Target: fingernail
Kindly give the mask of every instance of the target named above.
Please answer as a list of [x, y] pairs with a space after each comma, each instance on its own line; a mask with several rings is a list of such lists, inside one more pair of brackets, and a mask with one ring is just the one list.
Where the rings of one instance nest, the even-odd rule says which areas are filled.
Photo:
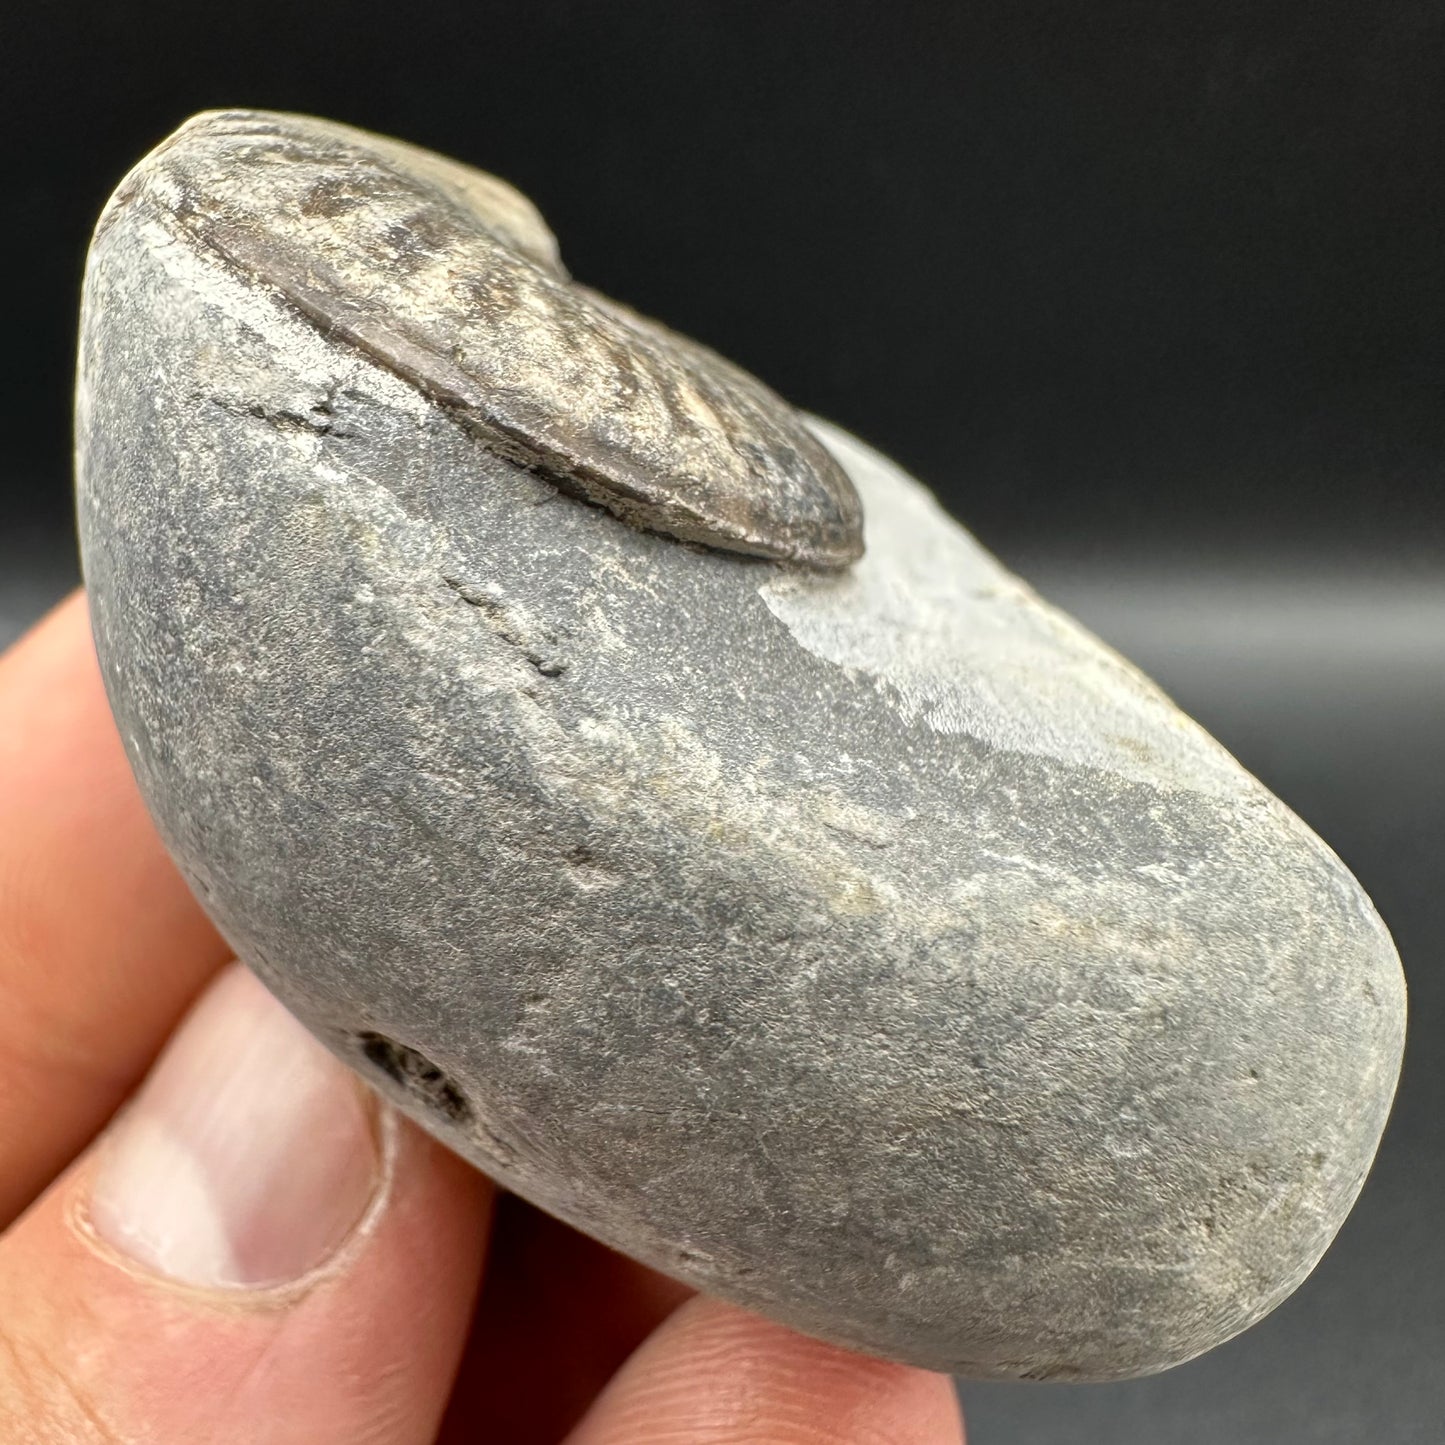
[[191, 1011], [104, 1146], [91, 1198], [90, 1220], [99, 1237], [138, 1262], [170, 1278], [198, 1286], [256, 1288], [293, 1281], [325, 1262], [355, 1227], [377, 1187], [380, 1170], [373, 1111], [360, 1084], [289, 1016], [247, 971], [236, 965], [224, 973]]

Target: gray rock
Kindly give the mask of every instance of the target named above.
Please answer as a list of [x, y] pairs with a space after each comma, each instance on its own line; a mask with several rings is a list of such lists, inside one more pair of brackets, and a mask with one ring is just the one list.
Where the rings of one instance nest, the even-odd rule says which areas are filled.
[[[983, 1376], [1104, 1379], [1152, 1371], [1191, 1357], [1258, 1320], [1306, 1277], [1355, 1200], [1382, 1130], [1401, 1059], [1405, 993], [1386, 929], [1338, 858], [1141, 675], [1010, 576], [896, 467], [830, 425], [809, 425], [861, 497], [868, 551], [851, 569], [832, 573], [679, 542], [569, 496], [546, 460], [518, 453], [379, 350], [208, 244], [190, 218], [254, 199], [269, 173], [226, 150], [240, 130], [312, 123], [232, 115], [194, 123], [129, 177], [101, 222], [87, 273], [78, 410], [80, 519], [96, 635], [113, 705], [142, 790], [177, 861], [236, 949], [323, 1040], [427, 1128], [539, 1206], [666, 1272], [825, 1338], [919, 1364]], [[545, 272], [556, 253], [526, 204], [491, 190], [475, 221]], [[412, 157], [412, 174], [466, 194], [458, 166]], [[804, 460], [789, 475], [805, 491], [834, 463]], [[400, 150], [348, 133], [396, 167]], [[768, 426], [791, 424], [758, 387]], [[718, 482], [724, 504], [757, 478]]]

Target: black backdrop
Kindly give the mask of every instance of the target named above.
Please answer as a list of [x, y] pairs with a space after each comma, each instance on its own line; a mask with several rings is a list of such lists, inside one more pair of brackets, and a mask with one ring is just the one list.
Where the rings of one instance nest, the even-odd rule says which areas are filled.
[[0, 642], [66, 584], [74, 569], [69, 539], [68, 406], [76, 287], [89, 223], [126, 165], [193, 109], [226, 104], [312, 110], [431, 145], [506, 175], [539, 201], [575, 274], [734, 355], [796, 401], [842, 422], [909, 463], [991, 545], [1151, 671], [1345, 854], [1394, 926], [1412, 983], [1412, 1048], [1397, 1118], [1359, 1210], [1315, 1278], [1269, 1322], [1204, 1361], [1143, 1384], [1077, 1389], [966, 1387], [977, 1442], [1429, 1441], [1445, 1438], [1445, 1250], [1435, 1230], [1445, 1183], [1438, 864], [1445, 841], [1445, 505], [1445, 280], [1445, 0], [1098, 0], [859, 4], [841, 0], [531, 0], [183, 3], [8, 4], [0, 14], [0, 265], [8, 326], [0, 357]]

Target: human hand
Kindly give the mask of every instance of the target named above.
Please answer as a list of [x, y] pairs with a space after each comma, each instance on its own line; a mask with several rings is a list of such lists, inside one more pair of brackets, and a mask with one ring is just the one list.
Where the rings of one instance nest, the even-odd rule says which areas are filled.
[[512, 1445], [712, 1445], [754, 1441], [777, 1445], [962, 1445], [962, 1423], [947, 1379], [828, 1347], [724, 1304], [697, 1297], [511, 1199], [375, 1100], [236, 965], [167, 859], [141, 805], [103, 696], [82, 599], [72, 598], [0, 660], [0, 1434], [7, 1445], [239, 1445], [393, 1445], [493, 1440]]

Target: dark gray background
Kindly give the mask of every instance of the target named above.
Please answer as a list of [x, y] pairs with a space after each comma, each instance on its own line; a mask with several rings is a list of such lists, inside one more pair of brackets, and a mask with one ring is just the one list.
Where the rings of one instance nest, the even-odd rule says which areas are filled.
[[1209, 4], [976, 0], [963, 6], [826, 0], [430, 3], [109, 3], [0, 11], [0, 250], [9, 343], [0, 349], [0, 643], [69, 585], [68, 408], [76, 288], [88, 224], [124, 167], [192, 109], [233, 103], [313, 110], [427, 143], [507, 175], [540, 201], [576, 274], [738, 357], [796, 400], [849, 426], [910, 464], [1006, 560], [1140, 663], [1343, 853], [1393, 926], [1412, 986], [1412, 1035], [1400, 1101], [1377, 1168], [1354, 1216], [1314, 1277], [1267, 1322], [1203, 1360], [1147, 1382], [1105, 1387], [963, 1387], [975, 1444], [1430, 1442], [1445, 1440], [1445, 1245], [1438, 1230], [1445, 1178], [1441, 855], [1445, 845], [1445, 280], [1445, 0]]

